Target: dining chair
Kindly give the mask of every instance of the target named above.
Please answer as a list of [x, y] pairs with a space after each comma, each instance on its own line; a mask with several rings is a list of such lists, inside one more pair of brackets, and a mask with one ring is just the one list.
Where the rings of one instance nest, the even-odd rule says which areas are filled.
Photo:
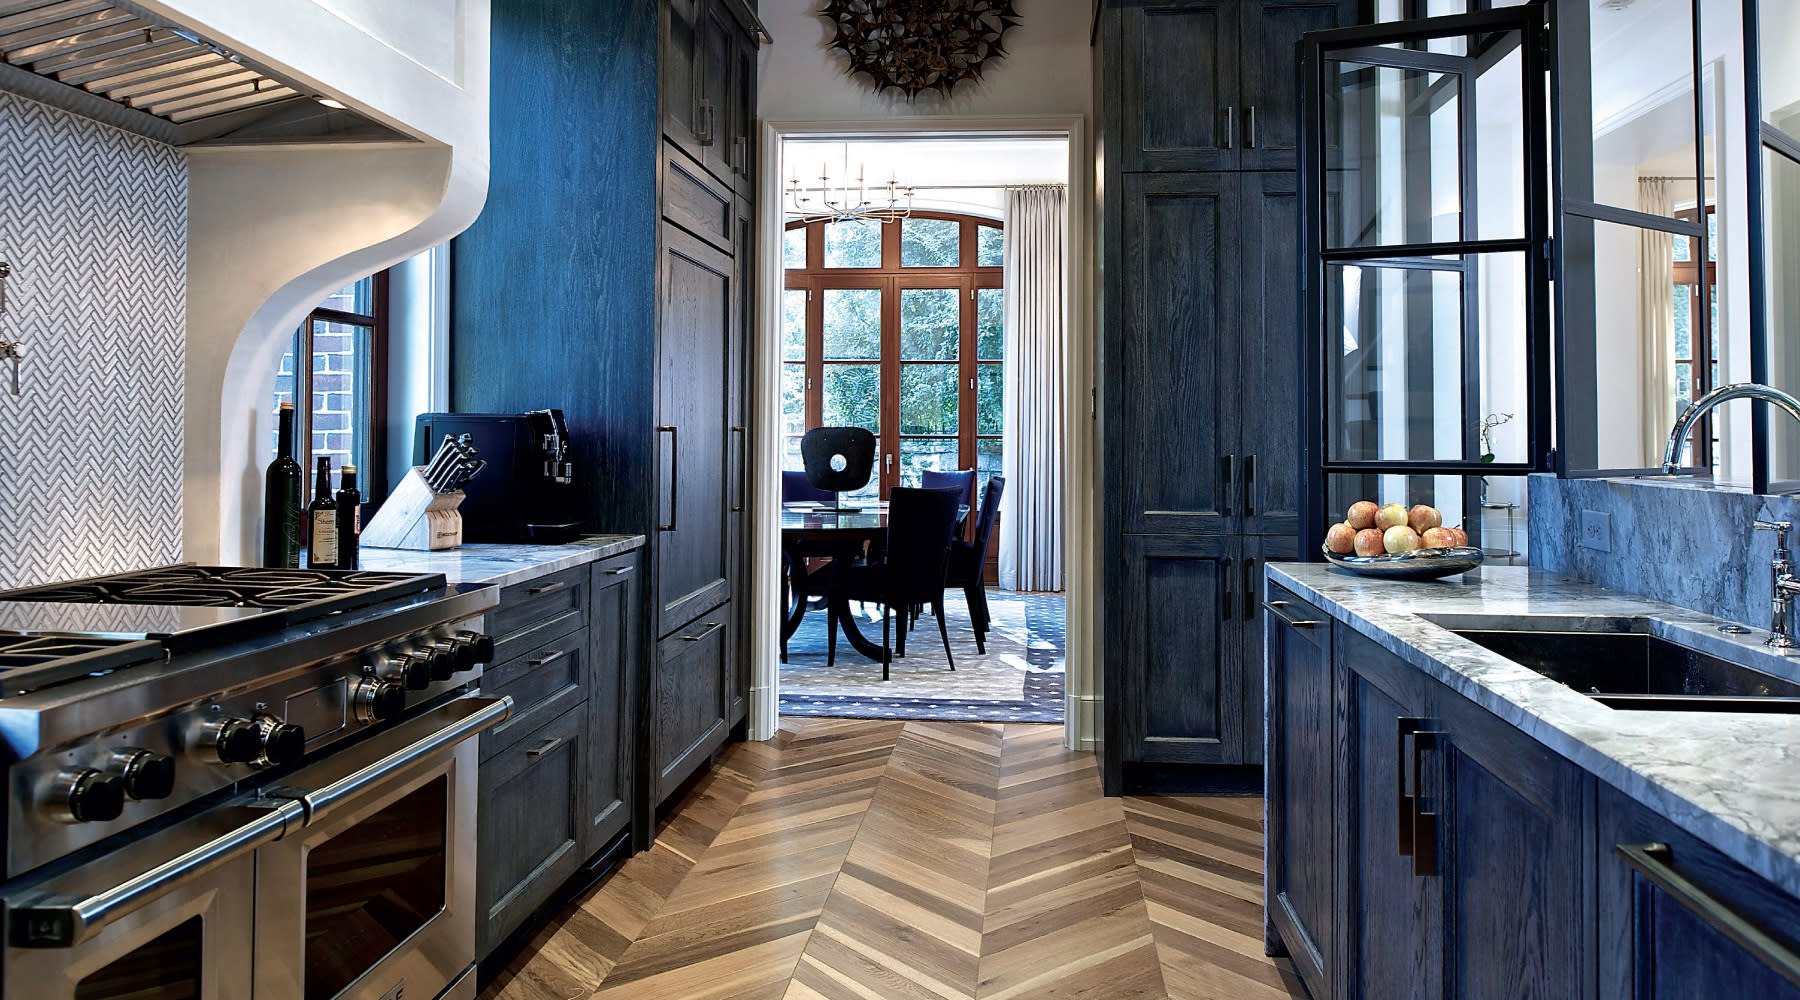
[[876, 437], [864, 427], [818, 427], [807, 431], [800, 440], [806, 480], [816, 489], [840, 495], [861, 489], [869, 483], [874, 466]]
[[966, 508], [973, 508], [973, 502], [976, 473], [975, 468], [951, 472], [944, 472], [933, 470], [922, 470], [920, 476], [920, 485], [925, 488], [941, 489], [953, 487], [959, 489], [959, 505]]
[[836, 501], [836, 494], [831, 491], [818, 488], [812, 485], [804, 471], [782, 471], [782, 503], [810, 502], [831, 503]]
[[[947, 564], [961, 497], [957, 490], [896, 487], [890, 491], [888, 515], [886, 557], [883, 561], [843, 567], [836, 582], [844, 599], [882, 605], [883, 680], [889, 680], [893, 655], [905, 655], [905, 619], [895, 631], [893, 618], [915, 604], [928, 604], [936, 617], [950, 670], [955, 670], [943, 607]], [[834, 659], [837, 631], [837, 602], [833, 602], [829, 626], [828, 663]]]
[[987, 602], [984, 575], [993, 530], [997, 521], [998, 511], [1006, 480], [999, 475], [990, 478], [984, 493], [973, 541], [953, 540], [946, 576], [946, 587], [962, 587], [965, 596], [976, 638], [978, 653], [985, 654], [985, 637], [992, 624]]

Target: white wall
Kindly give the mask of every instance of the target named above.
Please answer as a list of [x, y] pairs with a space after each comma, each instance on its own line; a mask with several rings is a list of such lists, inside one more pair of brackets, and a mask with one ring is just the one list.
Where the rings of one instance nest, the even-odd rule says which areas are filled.
[[260, 470], [270, 457], [257, 446], [271, 431], [274, 367], [287, 337], [308, 310], [333, 290], [444, 241], [472, 223], [485, 197], [488, 172], [488, 0], [145, 0], [143, 4], [418, 140], [408, 144], [191, 149], [187, 412], [186, 559], [250, 563], [259, 554]]

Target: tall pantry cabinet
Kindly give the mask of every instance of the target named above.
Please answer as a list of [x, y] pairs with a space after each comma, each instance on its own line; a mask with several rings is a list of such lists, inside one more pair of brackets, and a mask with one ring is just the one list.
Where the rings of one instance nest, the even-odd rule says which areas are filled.
[[1104, 704], [1103, 775], [1107, 793], [1246, 781], [1262, 760], [1263, 689], [1260, 583], [1263, 563], [1300, 555], [1301, 431], [1297, 166], [1300, 86], [1295, 46], [1304, 32], [1357, 23], [1358, 0], [1101, 0], [1096, 9], [1093, 49], [1098, 127], [1101, 395]]

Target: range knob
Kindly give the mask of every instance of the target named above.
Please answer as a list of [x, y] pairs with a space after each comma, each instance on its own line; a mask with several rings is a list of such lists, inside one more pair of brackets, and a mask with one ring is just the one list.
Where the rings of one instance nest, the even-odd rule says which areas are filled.
[[303, 727], [284, 723], [272, 717], [264, 716], [257, 723], [260, 736], [261, 751], [255, 763], [262, 767], [282, 766], [298, 762], [304, 756], [305, 736]]
[[450, 642], [444, 641], [431, 643], [420, 648], [415, 655], [424, 657], [430, 665], [431, 679], [435, 681], [446, 681], [459, 669]]
[[[450, 661], [452, 674], [470, 670], [474, 668], [478, 662], [474, 657], [473, 652], [466, 643], [457, 638], [450, 638], [434, 644], [443, 650]], [[440, 679], [448, 680], [448, 676]]]
[[419, 690], [428, 687], [431, 682], [432, 673], [430, 661], [426, 658], [413, 654], [395, 655], [388, 660], [382, 672], [387, 680], [402, 684], [406, 689]]
[[463, 631], [458, 633], [455, 640], [466, 650], [472, 661], [471, 665], [491, 663], [495, 655], [494, 640], [486, 634], [470, 631]]
[[398, 717], [405, 709], [405, 690], [402, 684], [391, 681], [365, 677], [358, 685], [354, 697], [354, 706], [357, 719], [364, 724], [389, 720]]
[[52, 810], [59, 818], [73, 822], [107, 822], [122, 816], [125, 796], [125, 787], [122, 778], [91, 768], [59, 774], [52, 802]]
[[173, 793], [175, 781], [175, 763], [172, 757], [145, 750], [120, 750], [113, 755], [114, 767], [122, 780], [125, 794], [135, 800], [153, 800], [166, 798]]
[[251, 763], [261, 755], [261, 735], [256, 724], [240, 719], [230, 719], [207, 724], [202, 733], [200, 744], [213, 761], [224, 764]]

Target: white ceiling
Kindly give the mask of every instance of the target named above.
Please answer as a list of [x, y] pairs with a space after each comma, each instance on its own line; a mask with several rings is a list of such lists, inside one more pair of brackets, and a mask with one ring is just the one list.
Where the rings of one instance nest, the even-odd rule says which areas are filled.
[[[920, 187], [913, 204], [922, 208], [938, 208], [1000, 216], [1004, 187], [1023, 184], [1068, 183], [1067, 140], [1024, 138], [956, 139], [917, 139], [893, 138], [850, 142], [794, 139], [784, 140], [782, 176], [785, 183], [797, 175], [802, 187], [815, 188], [823, 165], [835, 189], [847, 174], [853, 183], [860, 169], [870, 189], [885, 186], [889, 179]], [[956, 189], [932, 190], [929, 185], [957, 185]]]

